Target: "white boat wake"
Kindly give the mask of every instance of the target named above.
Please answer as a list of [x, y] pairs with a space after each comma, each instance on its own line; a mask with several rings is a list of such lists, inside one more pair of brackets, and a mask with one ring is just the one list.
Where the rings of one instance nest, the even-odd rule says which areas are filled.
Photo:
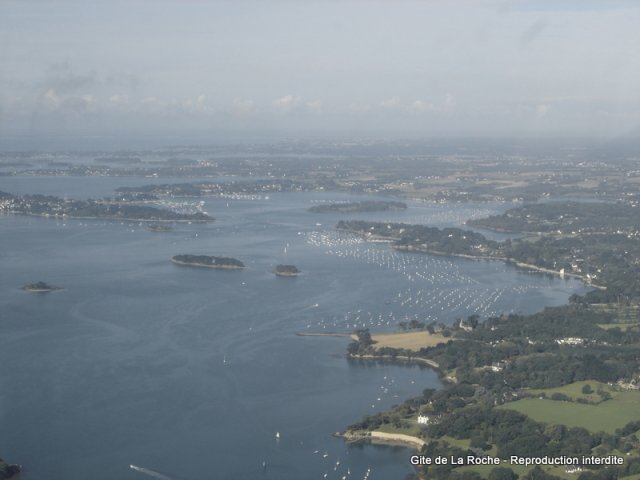
[[147, 475], [162, 480], [173, 480], [171, 477], [167, 476], [155, 471], [146, 468], [133, 465], [129, 465], [131, 469]]

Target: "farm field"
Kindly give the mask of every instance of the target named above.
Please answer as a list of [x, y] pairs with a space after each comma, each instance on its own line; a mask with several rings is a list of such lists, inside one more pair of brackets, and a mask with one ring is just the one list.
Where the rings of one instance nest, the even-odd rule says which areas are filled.
[[589, 405], [581, 403], [534, 398], [527, 398], [508, 403], [497, 408], [515, 410], [528, 416], [536, 421], [545, 423], [565, 425], [571, 427], [583, 427], [592, 432], [602, 431], [613, 434], [617, 428], [620, 428], [632, 421], [640, 420], [640, 392], [619, 392], [611, 399], [596, 405]]
[[450, 339], [438, 334], [432, 334], [426, 331], [419, 331], [417, 332], [396, 333], [372, 335], [372, 340], [376, 342], [374, 346], [378, 348], [388, 347], [405, 349], [414, 351], [418, 351], [424, 347], [434, 346], [440, 343], [445, 343]]

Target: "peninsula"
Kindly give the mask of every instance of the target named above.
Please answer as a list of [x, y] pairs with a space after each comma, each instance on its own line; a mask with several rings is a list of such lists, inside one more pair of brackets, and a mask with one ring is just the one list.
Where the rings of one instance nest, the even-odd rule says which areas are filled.
[[293, 277], [298, 276], [302, 273], [296, 266], [292, 265], [286, 265], [280, 264], [275, 267], [274, 272], [275, 276], [289, 277]]
[[196, 267], [210, 268], [235, 270], [244, 268], [245, 266], [242, 262], [234, 258], [213, 256], [201, 255], [182, 254], [172, 257], [171, 261], [176, 264], [181, 265]]
[[[446, 383], [442, 390], [426, 389], [420, 396], [352, 424], [342, 435], [347, 441], [373, 440], [381, 436], [405, 445], [409, 439], [425, 458], [467, 458], [465, 462], [444, 465], [424, 464], [417, 469], [420, 478], [471, 480], [502, 478], [532, 480], [635, 478], [640, 470], [640, 324], [638, 320], [640, 285], [636, 275], [640, 248], [635, 209], [625, 204], [588, 204], [602, 215], [596, 215], [579, 203], [568, 202], [521, 206], [473, 224], [496, 230], [531, 232], [534, 236], [493, 241], [476, 232], [454, 228], [439, 229], [422, 225], [364, 222], [340, 222], [338, 228], [369, 239], [385, 238], [399, 251], [501, 260], [541, 270], [580, 277], [588, 283], [597, 281], [603, 287], [570, 297], [568, 305], [549, 307], [532, 315], [506, 314], [483, 319], [474, 314], [449, 326], [434, 323], [405, 325], [416, 334], [401, 333], [380, 342], [382, 335], [373, 335], [366, 329], [357, 331], [347, 350], [350, 358], [388, 358], [428, 362]], [[583, 459], [575, 463], [526, 465], [508, 459], [558, 457]], [[479, 465], [474, 459], [486, 457], [501, 459], [502, 466]], [[599, 461], [610, 456], [619, 460], [603, 469]], [[437, 331], [439, 339], [429, 342]]]
[[[521, 268], [550, 274], [580, 278], [588, 285], [605, 290], [602, 286], [614, 283], [628, 294], [640, 284], [635, 278], [626, 280], [621, 285], [618, 280], [628, 268], [634, 268], [633, 255], [640, 255], [640, 246], [636, 240], [637, 232], [603, 232], [598, 234], [576, 233], [569, 237], [563, 234], [539, 236], [535, 238], [509, 239], [500, 242], [488, 239], [479, 232], [457, 228], [439, 228], [422, 225], [360, 221], [340, 221], [335, 228], [339, 230], [354, 233], [369, 241], [389, 241], [391, 247], [399, 251], [451, 256], [481, 260], [500, 260]], [[613, 248], [620, 255], [620, 259], [611, 253]], [[609, 294], [606, 298], [615, 298]], [[636, 281], [638, 285], [631, 287]]]

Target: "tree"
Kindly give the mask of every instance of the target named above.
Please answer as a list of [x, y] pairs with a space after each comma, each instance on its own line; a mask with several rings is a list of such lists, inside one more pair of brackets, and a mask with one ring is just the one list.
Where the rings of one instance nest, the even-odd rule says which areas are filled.
[[365, 348], [370, 346], [373, 345], [374, 341], [373, 341], [369, 330], [367, 329], [361, 329], [356, 331], [356, 334], [358, 338], [358, 340], [361, 345], [361, 346]]
[[491, 447], [484, 439], [481, 435], [477, 434], [475, 434], [471, 436], [469, 444], [471, 448], [477, 448], [483, 450], [489, 450]]
[[472, 328], [476, 329], [479, 323], [480, 317], [480, 316], [476, 314], [472, 314], [474, 315], [468, 316], [467, 320], [467, 324], [471, 326]]
[[488, 480], [518, 480], [518, 475], [509, 468], [503, 467], [497, 467], [490, 471], [488, 476]]
[[561, 480], [560, 477], [555, 476], [547, 473], [538, 466], [536, 466], [526, 474], [523, 478], [523, 480]]
[[593, 389], [592, 388], [589, 384], [585, 384], [582, 388], [581, 390], [583, 394], [589, 394], [593, 393]]

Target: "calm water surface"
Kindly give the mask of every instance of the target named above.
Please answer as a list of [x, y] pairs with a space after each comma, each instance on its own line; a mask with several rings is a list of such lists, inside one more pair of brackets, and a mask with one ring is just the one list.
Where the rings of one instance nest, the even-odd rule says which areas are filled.
[[[351, 236], [336, 233], [333, 228], [340, 215], [312, 215], [305, 210], [318, 202], [363, 198], [339, 194], [276, 194], [259, 200], [204, 199], [206, 210], [218, 220], [210, 225], [180, 225], [171, 233], [148, 233], [143, 225], [101, 221], [58, 220], [13, 216], [0, 217], [0, 450], [3, 457], [25, 466], [24, 479], [98, 480], [139, 479], [159, 474], [174, 479], [304, 479], [362, 478], [370, 468], [370, 479], [400, 479], [411, 470], [408, 449], [370, 446], [349, 447], [330, 435], [368, 413], [380, 411], [428, 388], [441, 386], [434, 372], [417, 367], [347, 361], [343, 356], [347, 339], [298, 337], [295, 332], [346, 331], [365, 326], [375, 331], [393, 331], [403, 319], [450, 321], [477, 311], [484, 315], [505, 311], [533, 312], [544, 305], [563, 304], [571, 293], [585, 290], [578, 282], [518, 271], [500, 263], [396, 253], [383, 244], [364, 243]], [[16, 193], [44, 193], [82, 197], [107, 195], [119, 185], [146, 184], [150, 179], [54, 179], [34, 178], [0, 178], [0, 190]], [[440, 206], [413, 202], [407, 211], [351, 215], [347, 218], [460, 225], [467, 219], [502, 211], [506, 205]], [[240, 272], [186, 268], [171, 264], [168, 258], [183, 252], [239, 257], [248, 267]], [[40, 280], [64, 287], [63, 291], [46, 294], [28, 294], [19, 289], [20, 285]], [[277, 263], [294, 263], [305, 273], [297, 278], [277, 278], [270, 272]]]

